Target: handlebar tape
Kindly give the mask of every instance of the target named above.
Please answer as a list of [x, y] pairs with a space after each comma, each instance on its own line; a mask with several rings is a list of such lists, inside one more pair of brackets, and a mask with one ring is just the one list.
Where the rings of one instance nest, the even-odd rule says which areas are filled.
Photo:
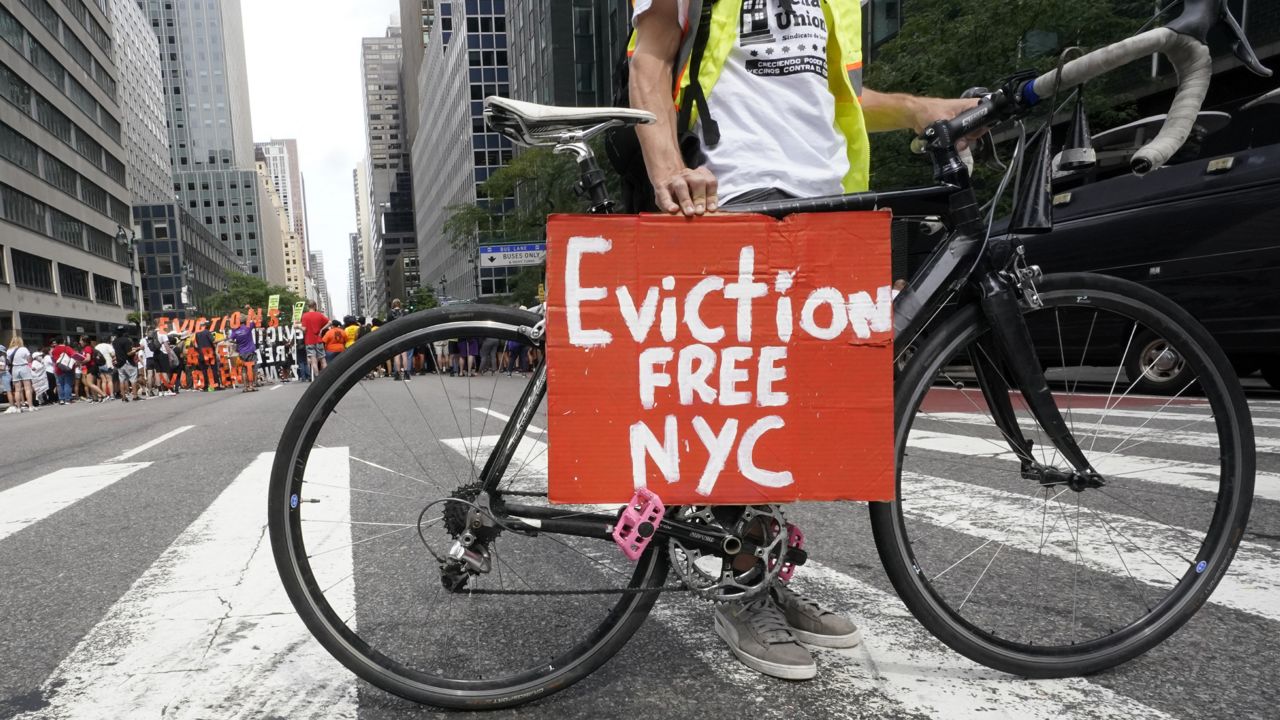
[[1051, 97], [1057, 90], [1072, 88], [1141, 58], [1158, 53], [1164, 53], [1174, 65], [1179, 79], [1179, 87], [1164, 125], [1156, 138], [1136, 153], [1130, 162], [1135, 174], [1144, 175], [1161, 167], [1181, 148], [1189, 136], [1207, 95], [1212, 75], [1212, 61], [1208, 47], [1196, 39], [1165, 28], [1158, 28], [1090, 53], [1036, 79], [1033, 85], [1034, 93], [1041, 97]]

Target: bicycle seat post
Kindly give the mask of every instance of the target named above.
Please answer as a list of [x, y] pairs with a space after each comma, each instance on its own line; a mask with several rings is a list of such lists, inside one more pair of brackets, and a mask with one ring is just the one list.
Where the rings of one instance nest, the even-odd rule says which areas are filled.
[[606, 174], [597, 162], [594, 152], [588, 143], [590, 137], [598, 134], [611, 124], [606, 125], [586, 132], [574, 132], [562, 134], [552, 151], [557, 154], [570, 154], [574, 156], [580, 169], [580, 179], [576, 186], [578, 191], [591, 202], [589, 214], [612, 214], [616, 204], [608, 197]]

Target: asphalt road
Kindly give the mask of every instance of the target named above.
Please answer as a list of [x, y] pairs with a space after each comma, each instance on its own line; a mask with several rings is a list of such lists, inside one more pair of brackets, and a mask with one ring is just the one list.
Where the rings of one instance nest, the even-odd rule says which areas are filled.
[[[269, 467], [280, 431], [305, 387], [286, 385], [256, 393], [191, 393], [134, 404], [77, 405], [0, 418], [0, 605], [0, 718], [413, 718], [446, 715], [390, 696], [356, 679], [309, 636], [282, 591], [264, 529]], [[489, 717], [555, 718], [647, 717], [910, 718], [1275, 718], [1280, 699], [1274, 670], [1280, 660], [1280, 403], [1258, 391], [1252, 401], [1258, 439], [1258, 492], [1246, 547], [1211, 602], [1168, 642], [1120, 668], [1085, 679], [1028, 681], [976, 666], [929, 637], [893, 594], [871, 541], [866, 512], [855, 505], [819, 505], [796, 510], [818, 562], [799, 570], [795, 585], [858, 621], [867, 639], [852, 651], [817, 650], [819, 676], [810, 683], [788, 683], [764, 678], [737, 664], [712, 629], [712, 606], [682, 594], [664, 594], [648, 621], [612, 661], [590, 677], [554, 697]], [[329, 417], [311, 459], [316, 547], [339, 551], [314, 560], [318, 580], [331, 589], [335, 610], [385, 651], [460, 670], [483, 650], [527, 660], [576, 638], [601, 608], [594, 599], [461, 600], [444, 597], [413, 533], [404, 533], [393, 499], [434, 476], [453, 488], [470, 472], [465, 454], [491, 443], [499, 418], [441, 403], [443, 395], [500, 413], [511, 408], [520, 387], [515, 379], [467, 381], [420, 378], [408, 385], [381, 380], [362, 383]], [[624, 562], [616, 550], [599, 556], [570, 547], [548, 565], [510, 549], [505, 584], [611, 583]], [[1177, 419], [1153, 424], [1168, 436], [1143, 448], [1144, 472], [1183, 470], [1172, 482], [1195, 499], [1196, 430]], [[999, 460], [947, 442], [950, 435], [979, 427], [958, 408], [941, 403], [918, 472]], [[911, 509], [913, 521], [942, 528], [948, 550], [981, 540], [984, 527], [938, 516], [939, 509], [924, 501]], [[1195, 504], [1156, 498], [1148, 512], [1179, 525], [1195, 522]], [[1145, 423], [1141, 402], [1109, 421], [1122, 436]], [[542, 448], [534, 437], [523, 451], [521, 472], [535, 479]], [[1116, 580], [1103, 563], [1084, 573], [1100, 589]], [[1016, 594], [1005, 584], [987, 598], [993, 608]], [[997, 515], [1009, 495], [994, 495], [986, 509]], [[994, 494], [1001, 490], [977, 476], [972, 481]], [[356, 525], [383, 520], [390, 531]], [[1180, 409], [1191, 419], [1202, 407]]]

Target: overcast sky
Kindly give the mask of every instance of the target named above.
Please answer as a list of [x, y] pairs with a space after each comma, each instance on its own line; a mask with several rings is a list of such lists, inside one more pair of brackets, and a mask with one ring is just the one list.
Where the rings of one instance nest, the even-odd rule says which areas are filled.
[[363, 158], [365, 145], [362, 100], [361, 37], [382, 36], [393, 15], [398, 14], [398, 0], [242, 0], [254, 136], [255, 142], [292, 138], [298, 141], [301, 166], [306, 185], [310, 248], [323, 251], [328, 289], [335, 314], [340, 317], [347, 312], [347, 286], [348, 234], [356, 230], [351, 172]]

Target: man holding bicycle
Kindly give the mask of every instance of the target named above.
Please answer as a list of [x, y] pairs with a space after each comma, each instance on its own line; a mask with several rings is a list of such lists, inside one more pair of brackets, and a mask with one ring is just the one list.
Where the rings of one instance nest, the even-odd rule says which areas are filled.
[[[922, 128], [973, 107], [977, 101], [937, 99], [878, 93], [862, 87], [861, 8], [857, 0], [702, 0], [641, 0], [636, 0], [630, 79], [631, 106], [654, 113], [656, 124], [636, 127], [658, 210], [691, 216], [713, 213], [723, 205], [801, 197], [817, 197], [869, 189], [869, 132]], [[861, 642], [860, 630], [851, 622], [780, 583], [758, 601], [716, 608], [715, 629], [744, 664], [767, 675], [796, 680], [813, 678], [817, 667], [805, 646], [852, 647]], [[672, 77], [680, 78], [672, 106]], [[689, 151], [695, 137], [701, 152]], [[674, 72], [681, 59], [687, 60], [678, 75]]]

